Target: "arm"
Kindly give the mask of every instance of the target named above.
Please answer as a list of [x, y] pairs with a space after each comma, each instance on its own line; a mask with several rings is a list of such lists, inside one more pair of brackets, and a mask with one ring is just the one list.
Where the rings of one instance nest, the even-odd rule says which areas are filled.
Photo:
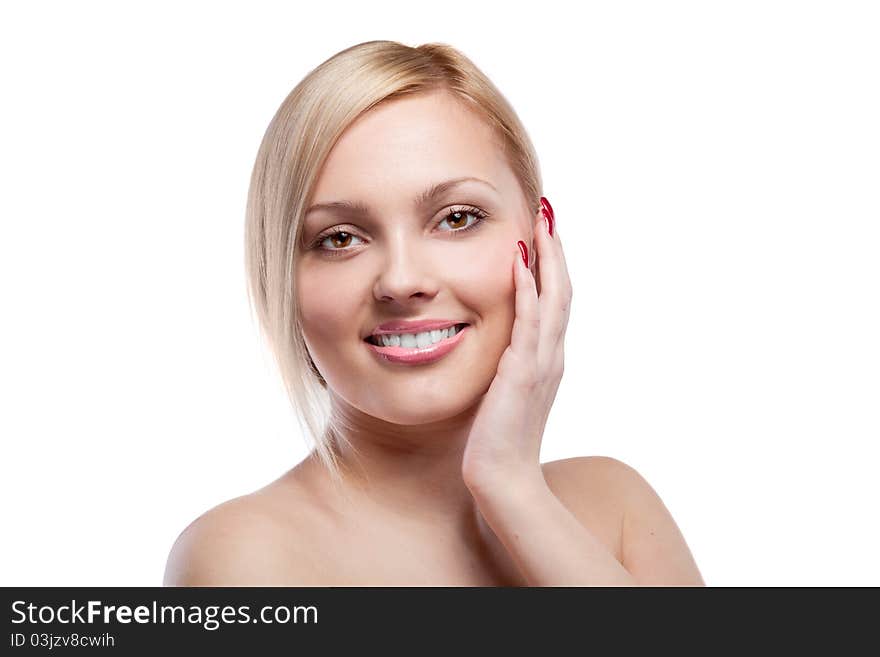
[[[501, 357], [495, 377], [480, 404], [469, 433], [462, 461], [462, 475], [484, 518], [532, 586], [583, 585], [629, 585], [656, 581], [702, 583], [682, 538], [661, 501], [638, 474], [613, 459], [574, 459], [575, 463], [597, 462], [614, 471], [607, 479], [608, 496], [620, 503], [619, 525], [628, 543], [620, 562], [610, 554], [587, 525], [577, 519], [547, 485], [539, 460], [544, 428], [564, 370], [564, 340], [573, 296], [559, 233], [552, 230], [554, 215], [545, 197], [531, 233], [540, 265], [537, 275], [528, 268], [528, 246], [520, 239], [513, 266], [515, 316], [509, 345]], [[583, 478], [590, 484], [589, 468]]]
[[620, 519], [622, 563], [616, 559], [582, 521], [569, 510], [549, 487], [540, 472], [495, 483], [485, 480], [468, 484], [482, 514], [532, 586], [570, 586], [705, 585], [685, 541], [676, 524], [657, 494], [634, 469], [615, 459], [603, 457], [568, 459], [565, 463], [565, 483], [556, 485], [560, 491], [565, 490], [567, 503], [581, 515], [576, 505], [584, 503], [588, 493], [615, 508]]
[[552, 492], [539, 469], [536, 473], [525, 474], [518, 478], [507, 478], [502, 482], [479, 481], [467, 483], [483, 517], [510, 554], [530, 586], [633, 586], [638, 582], [615, 558], [592, 532], [579, 521]]

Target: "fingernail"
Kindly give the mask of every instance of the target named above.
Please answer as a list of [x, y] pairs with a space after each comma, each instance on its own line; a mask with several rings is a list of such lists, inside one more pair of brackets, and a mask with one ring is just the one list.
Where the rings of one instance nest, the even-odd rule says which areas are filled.
[[555, 214], [547, 198], [542, 196], [540, 199], [541, 204], [544, 215], [547, 219], [548, 225], [548, 231], [551, 236], [553, 235], [553, 230], [555, 218]]
[[549, 234], [552, 238], [553, 234], [553, 230], [554, 220], [552, 214], [548, 212], [545, 208], [542, 207], [542, 213], [544, 217], [546, 226]]
[[526, 244], [521, 240], [517, 242], [520, 249], [525, 268], [528, 268], [528, 250]]

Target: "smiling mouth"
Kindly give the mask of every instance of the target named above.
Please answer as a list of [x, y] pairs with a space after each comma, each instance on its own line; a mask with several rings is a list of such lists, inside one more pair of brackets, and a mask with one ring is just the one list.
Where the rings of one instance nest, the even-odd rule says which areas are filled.
[[[366, 342], [379, 347], [383, 347], [385, 346], [379, 335], [371, 335], [364, 339]], [[468, 323], [460, 323], [453, 326], [456, 328], [456, 334], [469, 325]], [[443, 338], [438, 342], [429, 344], [428, 347], [432, 344], [438, 344], [450, 339], [448, 336], [447, 338]], [[419, 333], [401, 333], [400, 335], [416, 335]], [[422, 331], [425, 332], [430, 333], [430, 331]], [[415, 349], [418, 347], [410, 347]]]

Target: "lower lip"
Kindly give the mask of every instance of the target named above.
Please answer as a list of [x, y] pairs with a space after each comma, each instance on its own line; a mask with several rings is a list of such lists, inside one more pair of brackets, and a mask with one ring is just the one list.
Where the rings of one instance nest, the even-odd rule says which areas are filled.
[[458, 332], [453, 337], [422, 348], [411, 348], [378, 346], [365, 341], [366, 345], [381, 358], [391, 362], [411, 365], [428, 363], [433, 362], [445, 356], [458, 346], [469, 331], [471, 325], [467, 325]]

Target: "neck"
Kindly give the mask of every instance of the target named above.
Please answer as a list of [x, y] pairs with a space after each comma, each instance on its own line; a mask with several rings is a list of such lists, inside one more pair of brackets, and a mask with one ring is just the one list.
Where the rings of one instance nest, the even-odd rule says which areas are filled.
[[506, 577], [506, 581], [518, 581], [518, 572], [504, 548], [484, 519], [461, 474], [463, 453], [479, 404], [456, 416], [440, 422], [413, 425], [389, 424], [333, 401], [333, 432], [341, 479], [336, 487], [315, 454], [296, 468], [318, 494], [318, 503], [348, 527], [362, 527], [370, 534], [398, 531], [432, 546], [442, 546], [447, 554], [465, 554]]
[[433, 523], [470, 523], [476, 514], [476, 505], [464, 482], [461, 472], [463, 454], [478, 405], [473, 406], [456, 416], [439, 421], [415, 425], [393, 424], [365, 414], [334, 396], [332, 406], [334, 421], [332, 425], [345, 494], [402, 518]]

